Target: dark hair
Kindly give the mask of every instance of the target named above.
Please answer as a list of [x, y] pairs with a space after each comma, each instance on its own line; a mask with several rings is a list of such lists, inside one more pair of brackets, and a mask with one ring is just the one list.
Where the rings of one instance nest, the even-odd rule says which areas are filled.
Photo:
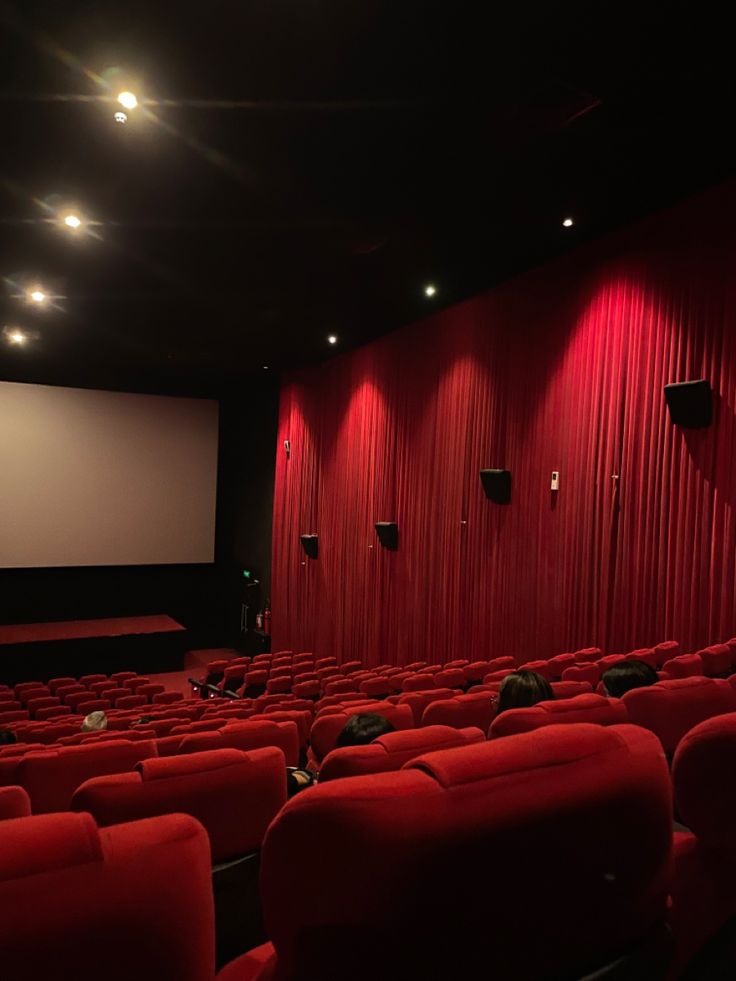
[[352, 715], [337, 738], [336, 747], [341, 748], [352, 746], [366, 745], [382, 735], [395, 731], [394, 725], [381, 715], [370, 713]]
[[145, 725], [153, 721], [153, 717], [144, 715], [139, 718], [135, 721], [134, 725], [138, 726], [139, 725]]
[[539, 674], [530, 670], [523, 669], [506, 676], [501, 685], [498, 700], [497, 714], [512, 708], [529, 707], [534, 705], [541, 701], [554, 700], [554, 693], [548, 681]]
[[637, 659], [632, 659], [612, 666], [602, 676], [603, 685], [608, 695], [619, 698], [632, 689], [649, 686], [658, 682], [657, 671], [645, 662]]
[[17, 743], [17, 738], [14, 732], [10, 730], [4, 729], [0, 729], [0, 746], [5, 745], [9, 745]]

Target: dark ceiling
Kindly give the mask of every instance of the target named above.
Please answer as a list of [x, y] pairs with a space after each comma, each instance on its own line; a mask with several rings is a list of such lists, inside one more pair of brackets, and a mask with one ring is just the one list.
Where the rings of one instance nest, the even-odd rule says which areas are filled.
[[[269, 366], [272, 372], [322, 359], [462, 298], [602, 232], [730, 176], [735, 161], [729, 132], [734, 84], [728, 30], [703, 3], [596, 2], [499, 5], [429, 0], [212, 0], [208, 3], [0, 0], [0, 225], [0, 274], [5, 278], [0, 321], [36, 335], [21, 347], [0, 339], [0, 378], [213, 394]], [[134, 90], [142, 101], [125, 126], [114, 122], [115, 97], [122, 88]], [[41, 308], [12, 295], [37, 282], [55, 297]], [[72, 205], [90, 222], [73, 234], [56, 221]], [[430, 301], [422, 289], [431, 280], [439, 291]], [[560, 225], [567, 213], [577, 220], [572, 230]], [[334, 350], [325, 341], [332, 331], [341, 339]]]

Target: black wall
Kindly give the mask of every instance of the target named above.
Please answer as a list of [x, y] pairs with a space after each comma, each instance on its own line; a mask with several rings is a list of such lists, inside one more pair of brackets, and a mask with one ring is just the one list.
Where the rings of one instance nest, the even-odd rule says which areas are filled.
[[50, 569], [0, 569], [0, 624], [103, 617], [167, 613], [193, 630], [193, 641], [203, 645], [231, 643], [238, 638], [243, 567], [252, 568], [263, 583], [262, 591], [252, 590], [254, 603], [263, 603], [270, 575], [271, 520], [278, 407], [278, 383], [275, 379], [257, 384], [244, 383], [241, 390], [220, 393], [220, 442], [217, 503], [216, 560], [213, 565], [54, 568]]

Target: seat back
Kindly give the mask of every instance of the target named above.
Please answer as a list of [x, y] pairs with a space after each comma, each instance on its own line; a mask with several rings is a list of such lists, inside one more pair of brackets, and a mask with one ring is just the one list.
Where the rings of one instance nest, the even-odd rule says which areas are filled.
[[703, 664], [702, 660], [698, 654], [683, 654], [664, 662], [662, 669], [668, 673], [672, 679], [679, 679], [691, 677], [702, 676], [703, 672]]
[[600, 669], [597, 664], [590, 662], [583, 662], [567, 668], [562, 672], [562, 681], [588, 682], [593, 688], [597, 685], [600, 679]]
[[425, 726], [438, 725], [461, 729], [469, 727], [476, 727], [487, 733], [495, 713], [495, 706], [488, 693], [479, 693], [458, 696], [450, 699], [430, 702], [424, 710], [421, 724]]
[[429, 704], [434, 701], [452, 699], [455, 694], [453, 690], [448, 688], [440, 688], [427, 691], [410, 692], [402, 694], [399, 699], [398, 704], [405, 704], [410, 706], [414, 719], [415, 726], [420, 726], [424, 711]]
[[622, 701], [626, 707], [630, 721], [653, 731], [659, 738], [666, 752], [673, 753], [682, 737], [697, 724], [714, 716], [736, 711], [736, 690], [726, 680], [692, 677], [659, 682], [649, 687], [633, 689], [623, 696]]
[[245, 752], [233, 749], [225, 749], [141, 761], [134, 772], [95, 778], [82, 784], [73, 796], [72, 810], [90, 812], [100, 827], [163, 814], [186, 813], [199, 820], [209, 833], [213, 862], [222, 862], [253, 852], [260, 847], [266, 828], [286, 800], [286, 778], [284, 754], [274, 747]]
[[16, 786], [8, 786], [4, 787], [0, 787], [0, 820], [4, 820], [16, 818], [27, 817], [31, 815], [31, 808], [30, 799], [27, 793], [22, 787]]
[[231, 748], [246, 751], [268, 747], [278, 747], [284, 754], [286, 766], [296, 767], [299, 763], [300, 750], [299, 733], [296, 723], [292, 721], [274, 722], [263, 720], [228, 723], [225, 727], [215, 732], [206, 732], [183, 736], [178, 748], [179, 753], [199, 752], [210, 749]]
[[556, 700], [563, 700], [568, 699], [585, 694], [592, 693], [593, 687], [589, 681], [583, 680], [563, 680], [550, 683], [554, 695]]
[[485, 740], [485, 732], [477, 728], [459, 729], [438, 724], [415, 729], [399, 731], [379, 737], [367, 745], [333, 749], [325, 758], [320, 769], [319, 783], [335, 779], [398, 770], [411, 760], [426, 753], [452, 748]]
[[75, 790], [87, 779], [101, 775], [129, 771], [140, 761], [156, 755], [156, 746], [154, 740], [143, 740], [132, 742], [122, 739], [101, 743], [91, 743], [27, 754], [18, 765], [17, 778], [20, 785], [24, 787], [30, 796], [33, 813], [39, 814], [68, 810]]
[[541, 702], [531, 708], [520, 708], [507, 710], [496, 717], [490, 728], [490, 737], [506, 736], [526, 732], [539, 728], [560, 723], [592, 723], [604, 726], [625, 723], [628, 719], [626, 709], [621, 700], [608, 698], [595, 694], [584, 694], [569, 699]]
[[[262, 853], [261, 887], [266, 929], [276, 950], [276, 977], [364, 979], [390, 976], [453, 978], [493, 977], [495, 981], [527, 981], [580, 974], [623, 953], [648, 929], [664, 920], [670, 882], [671, 800], [668, 770], [656, 738], [637, 727], [560, 726], [497, 742], [484, 742], [419, 757], [397, 772], [329, 781], [291, 799], [269, 828]], [[533, 861], [533, 889], [518, 865], [533, 841], [544, 842], [544, 861]], [[309, 903], [294, 883], [312, 877]], [[314, 855], [319, 854], [319, 877], [313, 878]]]
[[329, 751], [334, 749], [338, 738], [349, 718], [355, 715], [364, 713], [381, 715], [393, 724], [397, 730], [414, 728], [414, 717], [408, 705], [396, 705], [383, 701], [364, 705], [344, 707], [341, 712], [317, 717], [312, 726], [310, 735], [311, 751], [316, 762], [320, 764]]
[[9, 981], [34, 981], [78, 977], [81, 963], [103, 965], [106, 981], [126, 981], [143, 975], [162, 981], [212, 981], [214, 955], [213, 905], [206, 832], [195, 821], [181, 814], [99, 831], [90, 815], [63, 813], [3, 822], [0, 838], [0, 943], [3, 977]]

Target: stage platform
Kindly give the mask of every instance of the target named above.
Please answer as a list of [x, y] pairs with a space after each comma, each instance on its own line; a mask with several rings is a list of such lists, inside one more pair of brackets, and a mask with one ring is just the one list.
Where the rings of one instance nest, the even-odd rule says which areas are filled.
[[0, 682], [10, 684], [25, 680], [47, 680], [52, 677], [69, 675], [75, 677], [89, 673], [132, 669], [145, 674], [180, 671], [184, 666], [184, 655], [188, 645], [188, 635], [185, 627], [167, 615], [147, 615], [147, 616], [8, 625], [0, 626]]

